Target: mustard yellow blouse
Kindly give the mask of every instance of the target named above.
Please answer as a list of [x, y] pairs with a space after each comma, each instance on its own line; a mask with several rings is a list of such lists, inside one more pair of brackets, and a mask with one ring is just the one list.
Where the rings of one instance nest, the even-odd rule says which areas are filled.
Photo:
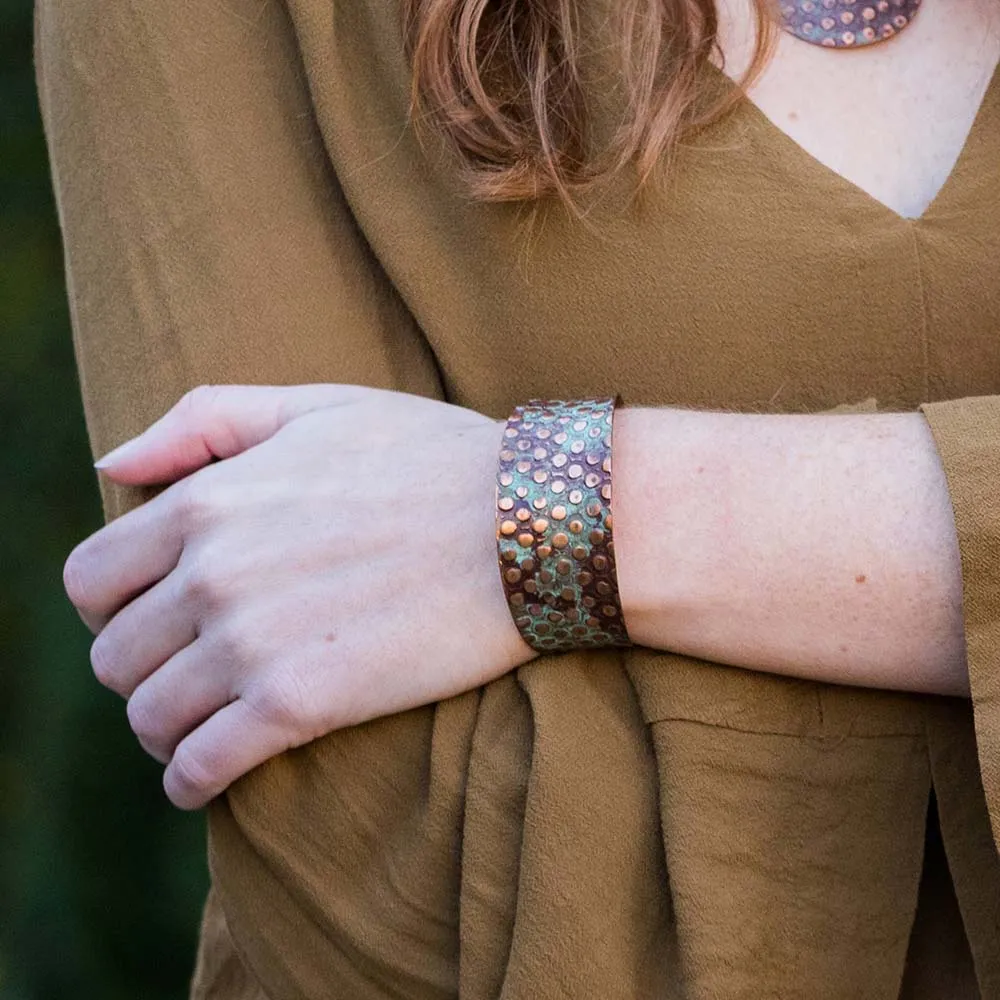
[[[398, 3], [381, 0], [36, 0], [36, 70], [64, 239], [73, 331], [90, 440], [97, 455], [143, 429], [197, 383], [361, 383], [438, 396], [499, 418], [528, 397], [622, 393], [625, 403], [794, 413], [844, 407], [921, 411], [931, 425], [947, 475], [960, 539], [972, 703], [791, 680], [643, 648], [549, 655], [464, 696], [333, 734], [259, 767], [208, 811], [213, 882], [192, 996], [200, 1000], [434, 998], [470, 1000], [716, 1000], [1000, 997], [1000, 78], [995, 77], [955, 171], [924, 217], [907, 221], [816, 161], [748, 103], [685, 145], [661, 195], [641, 212], [630, 204], [627, 179], [603, 192], [582, 224], [563, 213], [467, 201], [437, 139], [421, 148], [407, 119], [409, 71], [401, 49]], [[614, 123], [618, 98], [605, 1], [587, 4], [597, 143]], [[111, 519], [153, 495], [101, 480], [106, 516]]]

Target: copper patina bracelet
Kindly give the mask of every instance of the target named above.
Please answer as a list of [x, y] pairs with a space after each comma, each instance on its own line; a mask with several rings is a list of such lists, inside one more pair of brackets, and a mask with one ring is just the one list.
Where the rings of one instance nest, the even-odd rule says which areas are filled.
[[611, 451], [613, 412], [619, 396], [569, 401], [536, 399], [516, 408], [507, 421], [500, 453], [496, 492], [498, 561], [504, 589], [513, 618], [526, 643], [540, 652], [563, 651], [576, 648], [631, 645], [625, 626], [618, 590], [612, 531]]

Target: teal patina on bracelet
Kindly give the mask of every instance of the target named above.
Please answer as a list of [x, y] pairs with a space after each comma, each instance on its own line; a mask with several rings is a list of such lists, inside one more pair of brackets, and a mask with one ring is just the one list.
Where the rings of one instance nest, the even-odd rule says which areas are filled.
[[613, 413], [618, 397], [580, 400], [535, 400], [516, 408], [507, 421], [500, 453], [497, 480], [497, 538], [499, 567], [510, 610], [525, 641], [540, 652], [562, 651], [575, 648], [631, 645], [624, 623], [618, 590], [612, 532], [611, 449]]

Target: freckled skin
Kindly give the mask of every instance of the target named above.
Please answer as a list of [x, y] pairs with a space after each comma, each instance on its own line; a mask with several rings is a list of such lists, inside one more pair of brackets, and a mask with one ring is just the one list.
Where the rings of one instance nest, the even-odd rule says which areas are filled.
[[860, 574], [855, 577], [855, 582], [858, 584], [864, 584], [867, 578], [865, 574]]

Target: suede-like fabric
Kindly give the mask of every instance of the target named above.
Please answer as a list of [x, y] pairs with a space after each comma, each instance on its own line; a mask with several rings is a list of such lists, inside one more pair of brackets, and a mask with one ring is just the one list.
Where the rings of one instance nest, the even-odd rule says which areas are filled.
[[[96, 456], [138, 433], [198, 383], [359, 382], [447, 399], [500, 418], [527, 398], [622, 394], [625, 403], [781, 413], [853, 408], [921, 411], [930, 423], [948, 479], [961, 549], [972, 701], [851, 689], [752, 672], [645, 648], [550, 655], [452, 700], [342, 731], [269, 761], [236, 784], [208, 809], [212, 885], [191, 996], [197, 1000], [445, 1000], [716, 1000], [1000, 998], [1000, 183], [1000, 84], [995, 77], [958, 165], [924, 217], [906, 221], [812, 158], [748, 103], [685, 144], [658, 195], [633, 207], [627, 176], [604, 190], [581, 222], [560, 211], [473, 203], [459, 192], [453, 163], [433, 134], [421, 145], [406, 115], [410, 87], [396, 3], [382, 0], [36, 1], [36, 74], [64, 240], [74, 340], [90, 441]], [[596, 144], [614, 125], [618, 100], [606, 1], [585, 5]], [[116, 518], [156, 493], [100, 480], [106, 518]]]

